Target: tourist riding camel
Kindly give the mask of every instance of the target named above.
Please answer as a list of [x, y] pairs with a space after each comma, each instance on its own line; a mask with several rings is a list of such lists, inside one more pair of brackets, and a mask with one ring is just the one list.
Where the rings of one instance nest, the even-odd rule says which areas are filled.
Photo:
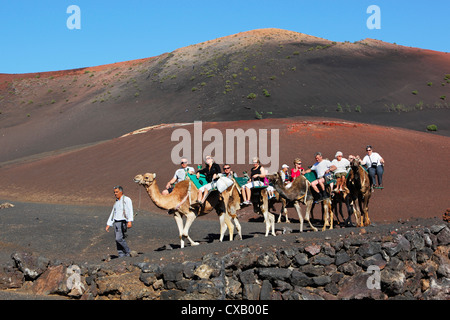
[[186, 174], [189, 173], [194, 174], [195, 172], [194, 168], [188, 166], [188, 161], [186, 158], [182, 158], [181, 161], [181, 168], [177, 169], [173, 177], [166, 185], [166, 189], [161, 192], [164, 195], [166, 195], [173, 191], [174, 185], [179, 182], [184, 181], [186, 178]]
[[[314, 171], [316, 173], [317, 179], [311, 182], [311, 186], [316, 193], [318, 193], [319, 197], [316, 201], [320, 202], [325, 199], [328, 199], [329, 197], [328, 193], [326, 192], [324, 175], [332, 171], [336, 170], [336, 168], [329, 160], [323, 159], [322, 153], [318, 152], [315, 155], [316, 163], [309, 169], [304, 171], [307, 173]], [[318, 187], [319, 184], [320, 190]]]
[[[366, 150], [367, 154], [366, 155], [361, 162], [361, 165], [366, 166], [369, 174], [371, 187], [378, 189], [383, 189], [382, 176], [383, 178], [385, 160], [378, 153], [373, 151], [372, 145], [367, 145]], [[376, 182], [377, 182], [378, 180], [378, 186]], [[377, 179], [374, 177], [377, 176]]]

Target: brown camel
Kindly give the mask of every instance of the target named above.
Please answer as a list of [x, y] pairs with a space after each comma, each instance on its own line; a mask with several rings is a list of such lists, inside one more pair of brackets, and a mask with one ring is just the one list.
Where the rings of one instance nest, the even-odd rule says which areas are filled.
[[[292, 201], [299, 217], [300, 223], [300, 232], [303, 232], [303, 225], [304, 219], [308, 222], [310, 227], [315, 231], [319, 230], [313, 226], [310, 221], [310, 215], [312, 206], [314, 201], [310, 187], [310, 182], [302, 175], [298, 177], [294, 180], [289, 188], [286, 188], [278, 172], [269, 176], [269, 179], [278, 193], [288, 201]], [[325, 216], [324, 219], [324, 226], [322, 230], [325, 230], [328, 225], [332, 230], [333, 226], [333, 214], [331, 208], [331, 202], [329, 199], [325, 199], [322, 203], [324, 207]], [[305, 218], [303, 218], [300, 207], [300, 203], [306, 204], [306, 211]]]
[[[236, 187], [232, 186], [220, 194], [219, 192], [211, 192], [204, 204], [195, 208], [191, 207], [190, 203], [197, 199], [198, 190], [192, 181], [188, 179], [178, 183], [170, 194], [166, 195], [162, 195], [156, 181], [156, 173], [147, 173], [143, 175], [137, 175], [134, 179], [135, 182], [143, 186], [146, 190], [150, 198], [157, 207], [166, 210], [173, 214], [179, 230], [181, 248], [184, 248], [185, 243], [184, 239], [188, 239], [191, 245], [198, 245], [199, 243], [192, 240], [189, 236], [188, 232], [193, 222], [197, 216], [205, 215], [215, 209], [219, 216], [220, 226], [220, 241], [222, 241], [227, 227], [228, 227], [230, 236], [230, 241], [233, 240], [234, 227], [231, 221], [232, 220], [236, 226], [240, 238], [242, 240], [241, 227], [237, 218], [236, 212], [240, 207], [240, 199], [238, 191]], [[186, 222], [183, 226], [183, 216], [186, 216]]]
[[368, 226], [371, 222], [369, 216], [369, 201], [371, 196], [371, 192], [370, 181], [368, 173], [361, 165], [360, 159], [356, 158], [351, 161], [351, 169], [349, 173], [348, 179], [347, 186], [350, 191], [350, 194], [355, 201], [358, 201], [358, 205], [354, 205], [357, 227]]

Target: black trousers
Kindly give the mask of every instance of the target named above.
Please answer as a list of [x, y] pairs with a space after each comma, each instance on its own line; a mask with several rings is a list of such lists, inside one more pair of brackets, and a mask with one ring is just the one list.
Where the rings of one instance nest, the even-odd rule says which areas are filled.
[[384, 171], [384, 167], [381, 165], [380, 165], [375, 168], [371, 167], [368, 168], [368, 171], [370, 179], [370, 184], [372, 185], [376, 183], [376, 180], [375, 175], [377, 176], [378, 184], [378, 185], [382, 185], [382, 179]]
[[125, 240], [126, 234], [125, 236], [126, 226], [127, 222], [125, 220], [121, 220], [119, 221], [115, 220], [114, 223], [115, 239], [119, 257], [128, 256], [129, 256], [130, 252], [130, 250]]

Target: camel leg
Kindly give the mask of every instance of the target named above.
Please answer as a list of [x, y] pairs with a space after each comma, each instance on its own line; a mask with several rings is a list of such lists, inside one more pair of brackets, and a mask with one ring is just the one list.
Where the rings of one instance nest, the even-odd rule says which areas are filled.
[[227, 229], [228, 227], [229, 233], [229, 240], [232, 241], [233, 239], [234, 229], [234, 225], [233, 225], [227, 212], [223, 212], [225, 213], [222, 213], [219, 219], [220, 223], [220, 242], [222, 242], [224, 237], [225, 232]]
[[232, 219], [236, 227], [237, 232], [239, 236], [240, 240], [243, 240], [242, 233], [241, 225], [240, 224], [237, 218], [238, 217], [236, 217], [232, 218]]
[[263, 209], [263, 212], [264, 220], [266, 228], [265, 237], [267, 237], [271, 229], [271, 234], [274, 236], [276, 236], [275, 231], [275, 218], [273, 214]]
[[288, 217], [288, 212], [286, 208], [284, 208], [283, 213], [284, 211], [286, 222], [286, 223], [290, 223], [290, 221]]
[[319, 230], [313, 226], [310, 220], [311, 220], [310, 217], [311, 209], [314, 201], [310, 200], [306, 202], [306, 210], [305, 219], [309, 224], [309, 225], [312, 229], [315, 232]]
[[270, 229], [273, 236], [276, 236], [275, 231], [275, 217], [268, 209], [268, 202], [267, 193], [262, 193], [261, 196], [260, 200], [261, 202], [260, 209], [263, 215], [265, 224], [266, 226], [266, 231], [265, 236], [267, 237], [269, 233]]
[[362, 198], [358, 199], [358, 207], [359, 205], [358, 212], [359, 216], [357, 217], [359, 218], [357, 222], [357, 227], [362, 227], [364, 226], [363, 221], [364, 208], [363, 207]]
[[327, 215], [330, 222], [328, 230], [332, 230], [333, 228], [333, 221], [334, 219], [333, 208], [331, 208], [331, 201], [329, 200], [327, 201], [326, 201], [325, 205], [327, 209]]
[[220, 234], [219, 241], [222, 243], [226, 228], [225, 219], [225, 215], [223, 212], [219, 217], [220, 230]]
[[174, 218], [177, 224], [179, 232], [179, 236], [180, 240], [181, 248], [184, 248], [185, 243], [183, 239], [183, 220], [179, 212], [175, 212], [174, 214]]
[[265, 237], [267, 237], [269, 233], [270, 229], [273, 236], [276, 236], [275, 231], [275, 217], [274, 215], [263, 208], [262, 207], [263, 217], [264, 215], [264, 220], [266, 227]]
[[285, 215], [286, 223], [290, 223], [288, 216], [288, 212], [286, 207], [287, 205], [287, 203], [285, 199], [283, 198], [281, 202], [282, 202], [282, 213], [286, 214]]
[[299, 204], [298, 201], [295, 201], [294, 204], [294, 206], [297, 212], [299, 218], [300, 224], [300, 232], [303, 232], [303, 224], [304, 220], [301, 213], [301, 209]]
[[182, 236], [186, 238], [190, 241], [191, 246], [195, 246], [200, 244], [199, 243], [194, 241], [189, 237], [188, 233], [191, 226], [193, 222], [196, 218], [196, 214], [193, 212], [191, 211], [190, 210], [186, 216], [187, 217], [185, 225], [183, 231]]
[[324, 224], [322, 230], [323, 231], [325, 231], [327, 226], [329, 226], [329, 210], [327, 204], [324, 200], [322, 207], [323, 206], [324, 215], [323, 220], [324, 220]]
[[286, 221], [286, 223], [290, 223], [288, 216], [288, 212], [286, 208], [286, 200], [283, 198], [282, 197], [280, 201], [282, 205], [279, 217], [278, 218], [277, 223], [281, 223], [281, 218], [284, 213]]
[[281, 218], [283, 214], [283, 208], [282, 208], [278, 217], [277, 222], [277, 223], [281, 223]]
[[369, 226], [371, 223], [369, 216], [369, 209], [368, 204], [369, 200], [368, 197], [366, 201], [365, 199], [364, 208], [364, 226]]
[[360, 222], [361, 212], [360, 213], [359, 209], [357, 205], [355, 205], [353, 209], [354, 209], [354, 213], [355, 217], [356, 226], [359, 227], [361, 226]]
[[272, 236], [276, 236], [275, 231], [275, 217], [272, 213], [268, 212], [269, 220], [271, 226], [271, 230]]

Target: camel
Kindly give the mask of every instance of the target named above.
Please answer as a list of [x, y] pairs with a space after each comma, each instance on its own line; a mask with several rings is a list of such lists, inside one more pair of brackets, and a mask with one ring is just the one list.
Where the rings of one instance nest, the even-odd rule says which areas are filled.
[[371, 222], [369, 216], [369, 201], [371, 196], [371, 192], [370, 181], [368, 173], [361, 165], [360, 159], [356, 158], [351, 161], [351, 169], [349, 173], [348, 179], [347, 186], [350, 191], [352, 198], [358, 201], [358, 206], [354, 205], [357, 227], [368, 226]]
[[[290, 187], [286, 188], [279, 173], [274, 174], [269, 176], [269, 179], [282, 198], [286, 199], [286, 201], [292, 201], [295, 209], [297, 212], [300, 223], [300, 232], [303, 232], [303, 223], [305, 219], [313, 231], [317, 231], [318, 229], [312, 225], [311, 220], [310, 222], [311, 209], [314, 203], [314, 200], [311, 188], [311, 183], [302, 175], [299, 177], [295, 178]], [[322, 231], [326, 230], [326, 226], [333, 230], [333, 212], [331, 206], [331, 199], [323, 199], [322, 204], [324, 211], [324, 223]], [[306, 213], [304, 219], [301, 210], [300, 203], [306, 205]]]
[[[150, 198], [156, 206], [169, 212], [174, 214], [174, 218], [178, 226], [181, 248], [184, 248], [186, 238], [190, 242], [191, 246], [199, 245], [199, 243], [192, 240], [188, 233], [193, 222], [197, 216], [205, 215], [215, 209], [219, 216], [220, 226], [220, 241], [222, 241], [227, 227], [228, 226], [230, 241], [233, 240], [234, 227], [231, 221], [234, 222], [240, 238], [242, 241], [241, 227], [237, 218], [236, 211], [240, 209], [240, 199], [238, 189], [233, 185], [220, 194], [217, 192], [211, 192], [203, 205], [195, 208], [191, 207], [190, 202], [197, 198], [198, 190], [194, 183], [188, 179], [176, 184], [172, 192], [167, 195], [162, 195], [157, 184], [155, 173], [146, 173], [138, 175], [134, 178], [134, 182], [137, 183], [145, 188]], [[183, 216], [186, 216], [186, 222], [183, 226]]]
[[[269, 176], [269, 181], [272, 181], [274, 187], [281, 197], [282, 197], [288, 201], [292, 201], [298, 215], [300, 222], [300, 232], [303, 232], [303, 225], [305, 219], [313, 231], [318, 231], [318, 229], [313, 226], [310, 220], [311, 209], [313, 205], [314, 201], [309, 181], [302, 175], [298, 177], [294, 180], [289, 188], [286, 188], [279, 173], [274, 174]], [[324, 224], [322, 231], [326, 230], [326, 226], [333, 230], [333, 212], [331, 209], [331, 199], [324, 199], [322, 203], [324, 210]], [[301, 212], [300, 203], [305, 204], [306, 206], [306, 213], [304, 219]]]

